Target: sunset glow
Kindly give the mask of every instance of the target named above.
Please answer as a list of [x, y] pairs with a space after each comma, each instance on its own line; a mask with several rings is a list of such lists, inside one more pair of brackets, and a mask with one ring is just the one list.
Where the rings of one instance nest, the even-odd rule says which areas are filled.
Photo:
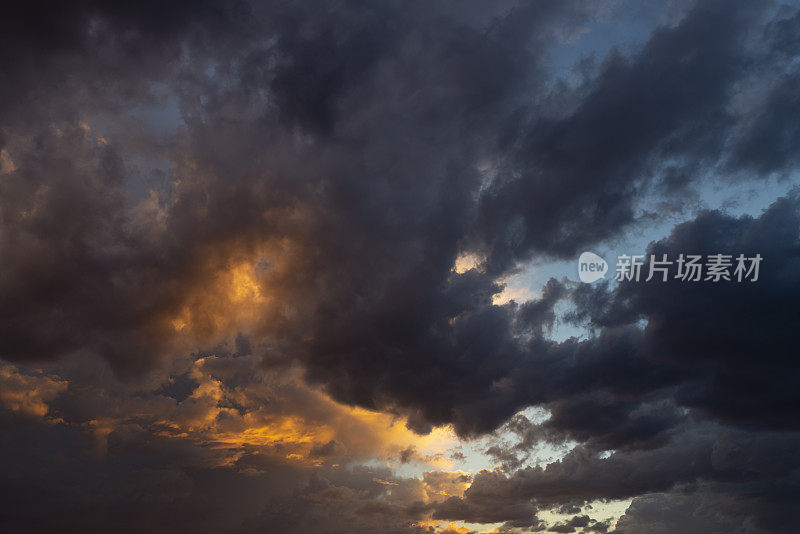
[[128, 3], [68, 0], [9, 4], [0, 18], [0, 498], [0, 534], [78, 533], [87, 534], [798, 534], [800, 522], [800, 306], [800, 3], [784, 0], [492, 0], [210, 0]]

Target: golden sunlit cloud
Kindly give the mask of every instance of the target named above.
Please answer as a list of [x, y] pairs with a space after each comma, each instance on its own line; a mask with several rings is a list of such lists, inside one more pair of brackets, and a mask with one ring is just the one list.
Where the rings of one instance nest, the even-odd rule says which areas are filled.
[[462, 274], [472, 269], [479, 268], [483, 260], [481, 257], [474, 253], [465, 252], [459, 255], [456, 259], [453, 269], [456, 273]]
[[[230, 465], [244, 453], [279, 457], [291, 462], [309, 466], [330, 465], [344, 461], [379, 459], [389, 465], [400, 466], [401, 453], [414, 451], [408, 461], [438, 469], [452, 469], [452, 462], [445, 453], [459, 442], [451, 428], [441, 427], [422, 437], [407, 428], [404, 419], [393, 415], [340, 404], [321, 391], [306, 384], [299, 369], [267, 370], [260, 367], [258, 356], [245, 356], [234, 358], [209, 356], [197, 359], [192, 365], [187, 376], [198, 384], [189, 396], [179, 402], [154, 392], [143, 391], [93, 407], [97, 412], [82, 425], [98, 440], [100, 448], [111, 433], [134, 427], [141, 428], [160, 438], [186, 441], [209, 453], [208, 461], [217, 465]], [[0, 369], [0, 401], [9, 408], [42, 417], [49, 412], [48, 402], [68, 387], [68, 382], [60, 377], [43, 374], [22, 374], [14, 365], [4, 364]], [[445, 480], [431, 475], [425, 479], [430, 494], [452, 494], [454, 486], [447, 488]], [[235, 373], [245, 373], [250, 381], [242, 384], [231, 384], [232, 377], [218, 374], [229, 368]]]
[[16, 366], [0, 362], [0, 403], [10, 410], [36, 416], [43, 417], [47, 415], [49, 411], [48, 403], [57, 395], [67, 389], [67, 382], [57, 377], [46, 375], [39, 371], [35, 371], [30, 374], [23, 374]]

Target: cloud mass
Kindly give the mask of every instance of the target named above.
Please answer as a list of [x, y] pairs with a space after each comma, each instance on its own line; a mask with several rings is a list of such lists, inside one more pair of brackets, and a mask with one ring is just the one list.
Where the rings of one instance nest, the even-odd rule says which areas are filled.
[[[800, 191], [798, 187], [800, 10], [792, 3], [697, 1], [644, 6], [636, 2], [265, 2], [136, 3], [63, 2], [18, 7], [0, 22], [0, 436], [3, 532], [446, 532], [789, 533], [797, 531], [800, 366], [795, 361], [800, 313]], [[638, 255], [760, 254], [764, 259], [757, 283], [578, 281], [572, 265], [585, 250], [607, 251], [633, 243]]]

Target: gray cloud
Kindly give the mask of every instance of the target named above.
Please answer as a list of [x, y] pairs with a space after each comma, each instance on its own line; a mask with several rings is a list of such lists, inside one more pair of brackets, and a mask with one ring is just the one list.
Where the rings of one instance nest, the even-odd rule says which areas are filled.
[[[142, 415], [191, 407], [200, 383], [190, 367], [202, 358], [221, 394], [209, 409], [226, 425], [267, 406], [284, 415], [286, 407], [265, 393], [258, 361], [276, 377], [301, 368], [305, 379], [341, 403], [401, 415], [417, 433], [450, 423], [462, 437], [490, 433], [527, 405], [543, 406], [552, 416], [540, 425], [517, 417], [505, 427], [519, 434], [520, 443], [491, 450], [507, 469], [478, 474], [466, 494], [432, 505], [405, 499], [384, 501], [386, 487], [365, 471], [337, 481], [269, 465], [250, 451], [240, 458], [242, 471], [274, 469], [298, 492], [248, 506], [253, 530], [271, 524], [304, 531], [419, 531], [413, 522], [429, 513], [440, 519], [507, 523], [508, 528], [544, 528], [535, 511], [602, 498], [637, 498], [619, 527], [636, 532], [660, 520], [653, 501], [678, 508], [675, 526], [699, 509], [682, 499], [687, 487], [742, 514], [754, 529], [792, 530], [793, 515], [766, 486], [779, 483], [784, 495], [796, 495], [795, 458], [779, 442], [794, 443], [797, 428], [798, 214], [797, 194], [778, 200], [757, 219], [706, 211], [649, 247], [650, 254], [742, 252], [766, 257], [758, 284], [636, 284], [580, 286], [552, 279], [533, 302], [493, 305], [503, 278], [529, 259], [566, 258], [629, 229], [648, 194], [680, 210], [681, 196], [721, 171], [740, 181], [796, 172], [797, 10], [740, 2], [695, 2], [675, 20], [656, 26], [640, 50], [609, 52], [575, 84], [553, 77], [553, 49], [610, 13], [601, 2], [401, 3], [387, 2], [328, 3], [312, 7], [292, 2], [122, 6], [84, 2], [27, 8], [0, 21], [0, 358], [26, 366], [44, 365], [63, 373], [70, 386], [48, 401], [50, 427], [3, 415], [5, 461], [26, 450], [4, 485], [16, 498], [3, 512], [3, 521], [22, 531], [44, 530], [61, 520], [85, 531], [121, 523], [149, 506], [148, 487], [166, 487], [154, 505], [172, 530], [198, 510], [214, 510], [218, 489], [247, 478], [199, 463], [192, 440], [166, 441], [164, 423]], [[82, 457], [81, 429], [109, 412], [125, 423], [108, 434], [111, 457], [93, 461]], [[576, 304], [571, 320], [589, 327], [594, 336], [558, 342], [548, 339], [560, 302]], [[578, 441], [566, 459], [542, 468], [520, 468], [533, 446]], [[337, 438], [315, 442], [308, 452], [317, 459], [341, 459], [357, 452]], [[33, 523], [42, 487], [56, 500], [78, 487], [86, 500], [60, 500], [61, 508]], [[197, 516], [191, 529], [227, 527], [231, 518]], [[293, 402], [323, 420], [325, 412], [294, 389]], [[462, 252], [477, 257], [475, 268], [458, 273], [452, 268]], [[56, 457], [49, 476], [35, 471], [42, 456]], [[577, 519], [556, 529], [602, 529]], [[381, 473], [412, 497], [412, 483]], [[149, 123], [140, 116], [149, 105], [158, 117]], [[40, 448], [51, 441], [58, 455]]]

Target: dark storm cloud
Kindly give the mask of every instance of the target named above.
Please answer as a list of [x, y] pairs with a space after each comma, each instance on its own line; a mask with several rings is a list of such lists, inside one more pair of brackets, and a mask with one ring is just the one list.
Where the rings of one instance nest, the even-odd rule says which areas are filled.
[[[212, 256], [202, 249], [175, 243], [176, 233], [168, 237], [152, 232], [158, 225], [158, 212], [126, 216], [126, 200], [121, 189], [126, 177], [126, 166], [115, 149], [98, 143], [83, 129], [75, 126], [41, 133], [32, 141], [14, 142], [14, 171], [5, 175], [0, 190], [4, 231], [0, 237], [3, 254], [0, 309], [4, 315], [0, 345], [4, 357], [14, 360], [45, 359], [81, 351], [91, 351], [106, 356], [120, 373], [139, 373], [150, 368], [173, 343], [169, 319], [184, 303], [193, 279], [205, 271]], [[213, 238], [203, 246], [213, 246]], [[226, 246], [217, 242], [218, 251]]]
[[[755, 30], [766, 6], [745, 2], [698, 2], [676, 26], [656, 30], [642, 50], [629, 59], [614, 51], [604, 61], [586, 96], [562, 118], [536, 118], [519, 138], [510, 178], [497, 180], [482, 197], [477, 228], [487, 244], [491, 264], [502, 268], [535, 252], [570, 257], [583, 247], [610, 237], [636, 219], [637, 199], [648, 191], [649, 182], [678, 172], [663, 163], [667, 161], [696, 176], [699, 164], [717, 159], [725, 141], [740, 126], [727, 109], [736, 84], [747, 74], [752, 62], [761, 65], [748, 49], [748, 34]], [[786, 128], [767, 126], [763, 135], [757, 125], [752, 135], [758, 140], [766, 135], [791, 136], [792, 127], [784, 116]], [[796, 99], [782, 100], [779, 93], [775, 95], [776, 105], [797, 109]], [[767, 158], [779, 167], [786, 162]]]
[[589, 527], [591, 523], [597, 523], [586, 515], [581, 516], [575, 516], [569, 520], [561, 524], [550, 526], [548, 530], [550, 532], [563, 533], [567, 534], [576, 532], [576, 528], [582, 528]]
[[796, 72], [787, 72], [778, 79], [776, 85], [771, 91], [763, 109], [759, 111], [753, 125], [740, 141], [733, 154], [732, 167], [752, 168], [761, 173], [784, 172], [797, 164], [797, 147], [800, 142], [800, 130], [797, 125], [800, 118], [800, 104], [795, 89], [800, 81], [800, 75]]
[[[664, 498], [682, 502], [680, 495], [691, 486], [705, 502], [721, 500], [752, 524], [753, 532], [769, 531], [792, 532], [795, 524], [793, 507], [781, 492], [796, 496], [797, 441], [798, 375], [793, 361], [797, 340], [797, 289], [800, 285], [800, 200], [796, 195], [778, 200], [758, 218], [732, 216], [710, 211], [676, 227], [669, 237], [649, 245], [648, 254], [677, 256], [680, 250], [703, 254], [740, 252], [767, 258], [757, 282], [719, 284], [711, 282], [623, 283], [610, 294], [605, 286], [583, 286], [573, 295], [585, 305], [583, 317], [602, 333], [581, 345], [569, 360], [549, 362], [546, 375], [553, 389], [537, 385], [535, 391], [552, 396], [543, 400], [552, 417], [537, 425], [518, 415], [505, 428], [519, 435], [519, 443], [489, 449], [511, 475], [495, 472], [478, 475], [463, 499], [448, 504], [448, 510], [457, 507], [474, 520], [475, 507], [489, 496], [546, 506], [575, 499], [609, 498], [617, 499], [655, 492], [668, 492]], [[541, 442], [559, 443], [566, 438], [582, 443], [562, 460], [543, 468], [517, 468], [532, 447]], [[643, 504], [634, 506], [625, 522], [636, 533], [641, 521], [653, 521]], [[622, 327], [638, 332], [632, 325], [646, 320], [642, 333], [625, 336], [623, 344], [611, 342]], [[673, 527], [689, 520], [690, 510], [675, 516]], [[597, 454], [605, 449], [614, 449], [607, 458]], [[783, 490], [774, 492], [767, 489], [772, 483]]]
[[221, 47], [244, 29], [248, 7], [245, 3], [204, 2], [138, 2], [133, 5], [120, 2], [99, 2], [90, 0], [71, 2], [50, 1], [36, 4], [21, 3], [9, 7], [0, 23], [0, 114], [4, 128], [41, 126], [56, 117], [76, 117], [78, 106], [92, 107], [97, 112], [107, 106], [117, 109], [148, 94], [148, 83], [168, 75], [182, 55], [182, 42], [191, 42], [194, 47], [205, 50], [213, 38], [215, 47]]
[[791, 90], [798, 83], [798, 71], [792, 64], [800, 51], [800, 14], [786, 11], [783, 16], [777, 18], [764, 29], [765, 34], [773, 60], [780, 67], [775, 76], [759, 83], [767, 86], [768, 96], [762, 105], [757, 107], [751, 125], [740, 138], [734, 149], [731, 165], [733, 169], [741, 167], [763, 173], [774, 172], [783, 172], [797, 164], [796, 147], [800, 139], [800, 132], [797, 128], [797, 120], [800, 109], [796, 93]]
[[669, 237], [651, 245], [648, 252], [659, 257], [665, 253], [675, 258], [682, 251], [707, 255], [718, 253], [761, 255], [764, 259], [759, 281], [730, 285], [711, 283], [621, 284], [607, 312], [595, 318], [603, 324], [626, 316], [629, 321], [648, 320], [640, 350], [650, 359], [683, 375], [676, 393], [678, 402], [701, 410], [708, 415], [742, 425], [797, 430], [796, 412], [800, 405], [796, 387], [800, 378], [793, 363], [793, 355], [800, 338], [793, 327], [800, 319], [797, 310], [800, 256], [800, 200], [795, 195], [778, 200], [758, 218], [735, 218], [716, 212], [707, 212], [690, 222], [678, 225]]
[[223, 532], [241, 523], [243, 517], [257, 515], [265, 499], [304, 485], [309, 474], [276, 460], [261, 459], [261, 475], [243, 475], [239, 471], [195, 465], [196, 454], [191, 443], [157, 438], [151, 434], [125, 435], [124, 431], [111, 436], [109, 450], [102, 454], [97, 452], [90, 438], [78, 428], [65, 425], [44, 425], [39, 421], [3, 410], [0, 417], [4, 431], [0, 435], [0, 465], [4, 474], [0, 486], [4, 498], [0, 504], [0, 522], [5, 532], [34, 533], [69, 530], [88, 533], [114, 531], [125, 533], [150, 532]]
[[196, 262], [186, 246], [173, 247], [174, 257], [164, 248], [166, 242], [151, 231], [156, 222], [151, 212], [131, 218], [126, 190], [133, 174], [124, 143], [116, 147], [88, 131], [85, 121], [104, 113], [125, 114], [124, 108], [152, 100], [150, 84], [168, 75], [181, 59], [181, 45], [189, 43], [202, 50], [207, 38], [235, 25], [236, 7], [196, 4], [191, 12], [179, 4], [139, 3], [135, 7], [93, 2], [49, 2], [46, 6], [23, 4], [14, 7], [3, 17], [0, 96], [0, 146], [3, 150], [2, 223], [3, 278], [0, 303], [5, 318], [0, 344], [3, 357], [17, 360], [53, 358], [83, 349], [106, 355], [119, 372], [138, 373], [150, 367], [169, 346], [162, 318], [177, 306]]
[[[488, 430], [527, 401], [540, 399], [541, 393], [520, 392], [508, 370], [535, 365], [537, 352], [569, 352], [573, 348], [519, 343], [518, 332], [545, 327], [550, 316], [533, 314], [541, 325], [524, 325], [524, 312], [490, 306], [496, 250], [489, 257], [489, 275], [471, 272], [459, 275], [447, 272], [457, 250], [453, 245], [474, 230], [483, 228], [484, 207], [496, 201], [501, 228], [491, 227], [490, 238], [503, 240], [519, 221], [515, 205], [526, 215], [544, 220], [521, 231], [533, 239], [550, 239], [566, 252], [603, 237], [631, 218], [616, 219], [614, 215], [634, 206], [633, 183], [647, 175], [658, 157], [696, 161], [719, 158], [723, 140], [736, 120], [726, 112], [731, 88], [750, 72], [746, 68], [755, 56], [745, 46], [742, 36], [758, 30], [764, 14], [749, 9], [719, 9], [720, 5], [701, 3], [676, 26], [657, 30], [641, 53], [628, 60], [613, 55], [574, 112], [561, 119], [534, 121], [523, 136], [515, 169], [543, 168], [542, 172], [513, 179], [500, 175], [480, 198], [478, 227], [470, 225], [474, 211], [469, 191], [481, 178], [467, 165], [469, 148], [494, 137], [476, 123], [459, 143], [436, 144], [435, 154], [428, 149], [431, 138], [443, 143], [446, 133], [457, 132], [472, 97], [466, 93], [453, 94], [447, 104], [439, 98], [442, 84], [434, 83], [410, 102], [404, 100], [377, 107], [372, 94], [395, 94], [389, 81], [410, 79], [403, 61], [392, 60], [369, 72], [358, 70], [358, 83], [371, 91], [340, 88], [339, 115], [328, 115], [320, 124], [327, 133], [318, 142], [339, 132], [369, 155], [360, 166], [339, 158], [316, 161], [320, 173], [334, 173], [335, 179], [325, 180], [326, 241], [334, 246], [323, 254], [325, 266], [310, 264], [315, 278], [325, 280], [327, 302], [337, 302], [313, 313], [314, 335], [305, 360], [311, 379], [324, 383], [337, 399], [369, 406], [397, 403], [406, 408], [416, 429], [452, 421], [462, 433]], [[647, 383], [613, 384], [614, 388], [651, 388], [650, 382], [667, 383], [684, 370], [676, 366], [662, 370], [643, 363], [630, 350], [632, 365], [644, 366]], [[398, 160], [383, 174], [380, 158], [390, 144], [414, 154], [414, 161]], [[397, 131], [425, 131], [428, 137], [419, 141], [368, 128], [368, 123], [391, 124]], [[437, 46], [413, 66], [439, 80]], [[498, 263], [506, 267], [538, 246], [522, 243], [519, 250]], [[648, 415], [632, 432], [658, 434], [657, 426]], [[503, 47], [495, 51], [494, 32], [481, 48], [501, 60]], [[608, 333], [601, 339], [621, 343], [629, 334], [624, 331]], [[599, 361], [614, 349], [602, 346], [585, 361]], [[332, 266], [353, 276], [331, 280], [326, 277]], [[557, 228], [572, 228], [582, 241], [573, 242]], [[505, 95], [492, 110], [501, 114], [511, 96]], [[609, 199], [610, 210], [581, 204], [601, 204]], [[403, 43], [415, 43], [419, 33], [412, 32]], [[393, 50], [403, 60], [404, 47], [395, 44]], [[546, 391], [548, 379], [531, 381]], [[347, 96], [354, 92], [363, 98], [355, 103]], [[565, 387], [582, 387], [578, 377]], [[613, 124], [614, 136], [602, 134]], [[444, 174], [429, 173], [438, 166]], [[496, 191], [507, 191], [500, 201]], [[348, 206], [346, 214], [334, 207]], [[662, 82], [673, 79], [676, 88]], [[297, 67], [305, 67], [306, 55]]]
[[[25, 25], [42, 30], [55, 24], [60, 31], [33, 48], [20, 37], [18, 47], [45, 61], [35, 72], [8, 52], [12, 84], [20, 93], [8, 95], [4, 129], [4, 195], [9, 283], [3, 302], [16, 309], [4, 340], [4, 356], [12, 359], [47, 358], [85, 349], [106, 355], [120, 374], [139, 374], [171, 350], [170, 318], [193, 304], [195, 284], [223, 267], [231, 250], [266, 240], [286, 239], [305, 253], [279, 282], [284, 298], [308, 303], [277, 336], [308, 338], [312, 328], [312, 370], [327, 382], [350, 375], [349, 361], [333, 367], [317, 352], [334, 353], [336, 321], [364, 325], [361, 313], [377, 324], [380, 345], [389, 347], [395, 337], [445, 317], [413, 318], [420, 305], [453, 314], [480, 301], [485, 307], [495, 287], [493, 280], [472, 274], [450, 282], [450, 268], [473, 215], [472, 193], [481, 179], [469, 155], [510, 112], [523, 89], [534, 88], [543, 57], [539, 54], [555, 31], [570, 31], [581, 11], [570, 4], [555, 3], [519, 8], [509, 17], [502, 6], [466, 16], [450, 3], [434, 10], [378, 4], [314, 10], [291, 4], [255, 6], [266, 19], [242, 21], [242, 10], [199, 9], [180, 18], [181, 9], [161, 13], [144, 4], [131, 11], [81, 4], [70, 10], [24, 15]], [[158, 149], [157, 157], [174, 159], [173, 186], [160, 189], [157, 201], [136, 206], [128, 193], [138, 180], [135, 167], [122, 158], [138, 156], [136, 147], [153, 131], [127, 132], [95, 147], [96, 134], [75, 126], [75, 119], [113, 113], [120, 106], [152, 101], [149, 84], [157, 80], [176, 90], [186, 124], [185, 136]], [[372, 404], [373, 391], [359, 392], [360, 385], [332, 384], [332, 389], [362, 404]], [[361, 355], [373, 350], [361, 331], [348, 326], [337, 337], [349, 336]], [[123, 35], [109, 44], [90, 43], [95, 31]], [[243, 35], [257, 26], [264, 40], [242, 43]], [[42, 99], [28, 117], [18, 117], [30, 99]], [[44, 87], [64, 83], [57, 93], [40, 94]], [[295, 223], [284, 216], [297, 213], [303, 218]], [[209, 51], [206, 38], [221, 46]], [[123, 77], [110, 66], [128, 69]]]
[[[606, 458], [599, 457], [596, 453], [579, 445], [561, 460], [543, 467], [526, 467], [508, 476], [498, 471], [483, 471], [477, 475], [462, 499], [454, 497], [437, 507], [437, 512], [451, 519], [466, 518], [478, 522], [497, 522], [495, 512], [501, 504], [508, 510], [525, 505], [545, 508], [572, 500], [619, 499], [658, 492], [669, 492], [677, 496], [695, 492], [698, 499], [724, 498], [739, 502], [740, 509], [735, 515], [752, 524], [754, 529], [774, 529], [779, 532], [792, 532], [794, 528], [792, 503], [790, 497], [796, 491], [798, 458], [793, 451], [797, 445], [798, 433], [766, 433], [758, 435], [695, 424], [684, 427], [668, 444], [646, 451], [617, 452]], [[661, 517], [672, 529], [690, 518], [685, 515], [677, 515], [671, 519]], [[485, 502], [497, 502], [497, 507], [484, 508]], [[635, 506], [628, 512], [635, 516], [638, 512]], [[719, 528], [727, 519], [723, 519], [714, 528]], [[516, 516], [507, 513], [509, 521]], [[634, 527], [628, 532], [639, 532]]]
[[[737, 532], [752, 534], [775, 532], [795, 532], [799, 520], [794, 497], [797, 491], [797, 481], [788, 483], [741, 485], [731, 492], [712, 484], [699, 486], [668, 493], [657, 493], [635, 498], [612, 532], [616, 534], [635, 533], [647, 534], [664, 532], [664, 526], [691, 534], [701, 534], [714, 531]], [[754, 521], [751, 514], [752, 510], [758, 510], [758, 519]], [[747, 499], [747, 495], [756, 495], [757, 499]]]
[[360, 468], [351, 471], [312, 476], [306, 486], [289, 495], [273, 498], [261, 511], [259, 517], [249, 522], [240, 530], [233, 531], [239, 534], [263, 532], [267, 530], [277, 532], [307, 532], [313, 534], [331, 534], [345, 532], [369, 534], [377, 531], [395, 534], [421, 534], [433, 531], [414, 522], [428, 508], [420, 501], [406, 503], [391, 496], [404, 481], [396, 481], [389, 471]]
[[[498, 275], [533, 251], [561, 254], [602, 238], [631, 220], [636, 181], [647, 175], [655, 156], [681, 159], [701, 152], [713, 160], [729, 123], [726, 97], [753, 58], [742, 37], [762, 27], [763, 13], [751, 7], [700, 3], [673, 27], [660, 28], [631, 60], [612, 53], [585, 94], [577, 92], [575, 108], [548, 120], [534, 102], [547, 96], [545, 55], [556, 38], [578, 32], [594, 7], [561, 2], [479, 10], [467, 18], [449, 3], [435, 9], [382, 3], [309, 9], [291, 4], [254, 6], [254, 15], [275, 14], [264, 19], [214, 16], [214, 7], [178, 21], [170, 15], [151, 28], [146, 7], [130, 18], [133, 49], [142, 54], [144, 65], [162, 65], [142, 26], [196, 55], [169, 59], [186, 127], [162, 155], [174, 160], [173, 184], [136, 225], [122, 187], [131, 181], [131, 169], [121, 162], [126, 144], [95, 148], [89, 135], [39, 136], [49, 144], [38, 150], [9, 130], [8, 152], [16, 169], [7, 176], [3, 199], [23, 214], [7, 220], [8, 236], [24, 236], [49, 252], [44, 259], [16, 245], [5, 268], [14, 272], [16, 297], [3, 302], [24, 302], [3, 340], [5, 357], [19, 359], [90, 350], [105, 354], [121, 374], [140, 373], [176, 347], [170, 320], [183, 310], [199, 308], [192, 294], [225, 265], [227, 255], [265, 241], [289, 243], [296, 251], [286, 267], [263, 274], [278, 299], [292, 306], [265, 312], [263, 332], [339, 400], [368, 407], [395, 407], [409, 415], [415, 429], [451, 422], [464, 434], [490, 430], [527, 402], [548, 398], [549, 394], [521, 392], [509, 371], [535, 365], [538, 353], [566, 354], [578, 347], [555, 347], [539, 338], [553, 322], [553, 305], [562, 292], [555, 281], [539, 303], [498, 307], [491, 303]], [[195, 36], [223, 32], [228, 23], [262, 31], [262, 40], [233, 46], [241, 37], [219, 38], [226, 45], [213, 53]], [[458, 250], [471, 243], [490, 253], [486, 271], [451, 272]], [[65, 20], [71, 42], [79, 39], [87, 14]], [[482, 194], [479, 190], [488, 177], [475, 167], [484, 160], [499, 174]], [[76, 115], [90, 108], [68, 91], [57, 100], [72, 103]], [[60, 181], [48, 169], [57, 164], [54, 153], [69, 162]], [[116, 12], [77, 10], [118, 25]], [[502, 141], [516, 117], [532, 117], [516, 126], [515, 142]], [[200, 330], [214, 330], [202, 309], [193, 314]], [[49, 272], [46, 285], [32, 275], [31, 263]], [[77, 63], [89, 69], [100, 59], [77, 53]], [[786, 37], [771, 41], [774, 50], [785, 49]], [[532, 332], [536, 339], [525, 345], [518, 334]], [[602, 338], [618, 342], [629, 334], [620, 332]], [[547, 389], [549, 381], [533, 378], [533, 383]], [[113, 86], [106, 95], [125, 99]], [[511, 247], [509, 231], [521, 239]]]
[[[506, 522], [510, 525], [521, 527], [538, 525], [539, 521], [536, 515], [536, 508], [530, 499], [510, 499], [502, 493], [501, 487], [505, 480], [503, 475], [497, 472], [483, 471], [478, 475], [485, 491], [468, 492], [466, 498], [451, 497], [435, 508], [434, 518], [438, 519], [459, 520], [482, 523]], [[473, 482], [473, 486], [480, 480], [476, 478]]]
[[[577, 288], [575, 320], [588, 321], [596, 336], [557, 343], [545, 337], [571, 288], [552, 279], [533, 302], [492, 305], [503, 277], [531, 257], [566, 257], [630, 228], [645, 193], [679, 194], [719, 167], [755, 178], [795, 171], [797, 13], [748, 2], [699, 2], [674, 24], [657, 27], [641, 50], [609, 53], [577, 88], [553, 80], [548, 61], [554, 46], [574, 38], [603, 10], [592, 2], [553, 2], [527, 4], [344, 2], [310, 7], [290, 2], [186, 6], [139, 3], [136, 8], [59, 3], [3, 19], [0, 58], [0, 224], [0, 357], [24, 363], [88, 353], [105, 357], [118, 377], [141, 379], [171, 357], [191, 350], [200, 355], [234, 337], [237, 352], [263, 356], [271, 369], [300, 362], [309, 380], [343, 403], [399, 413], [420, 433], [450, 422], [461, 436], [490, 432], [527, 405], [544, 405], [552, 416], [540, 425], [513, 420], [522, 442], [511, 451], [493, 450], [510, 472], [482, 472], [465, 495], [425, 509], [409, 502], [382, 502], [381, 482], [315, 480], [295, 495], [272, 501], [252, 528], [273, 524], [335, 530], [342, 509], [353, 529], [415, 531], [413, 521], [434, 509], [436, 517], [539, 528], [536, 508], [659, 492], [678, 502], [676, 486], [697, 484], [709, 500], [718, 493], [747, 509], [748, 519], [766, 525], [770, 499], [760, 495], [771, 479], [793, 495], [795, 457], [779, 446], [781, 431], [791, 444], [797, 431], [798, 371], [792, 360], [798, 321], [798, 199], [782, 198], [758, 219], [706, 212], [651, 246], [650, 253], [762, 253], [762, 280], [753, 284], [634, 284]], [[121, 458], [150, 465], [151, 481], [176, 478], [175, 495], [195, 492], [158, 454], [182, 456], [144, 428], [125, 429], [109, 439]], [[259, 305], [244, 337], [229, 295], [214, 285], [238, 264], [255, 257], [262, 266], [253, 277], [270, 299]], [[89, 485], [106, 510], [117, 510], [129, 496], [147, 494], [138, 480], [107, 483], [125, 494], [117, 500], [72, 463], [38, 486]], [[542, 441], [561, 443], [570, 438], [581, 443], [563, 462], [514, 472], [515, 458]], [[170, 107], [182, 117], [164, 142], [128, 115], [131, 108], [150, 103]], [[66, 424], [86, 423], [91, 412], [74, 397], [57, 402]], [[173, 400], [193, 394], [194, 381], [175, 378], [158, 386]], [[717, 439], [707, 428], [722, 429], [720, 441], [753, 461], [717, 456]], [[136, 160], [166, 160], [168, 170], [141, 177]], [[462, 251], [478, 256], [476, 268], [456, 273], [453, 265]], [[318, 459], [345, 453], [337, 440], [316, 445]], [[26, 485], [34, 457], [9, 481], [9, 492]], [[244, 414], [267, 400], [220, 399]], [[638, 500], [626, 522], [647, 521], [647, 504]], [[776, 504], [777, 531], [788, 531], [785, 509]], [[102, 120], [116, 124], [119, 130], [100, 140]], [[117, 469], [111, 460], [95, 467], [103, 474]], [[27, 433], [17, 421], [5, 421], [14, 434]], [[234, 357], [208, 363], [235, 368]], [[245, 368], [234, 378], [245, 384], [252, 369]], [[144, 201], [134, 193], [155, 183]], [[113, 521], [113, 512], [85, 521]]]
[[723, 284], [709, 282], [623, 283], [612, 292], [604, 285], [581, 285], [571, 295], [578, 307], [572, 318], [593, 328], [597, 335], [583, 342], [530, 343], [530, 366], [522, 366], [514, 375], [522, 396], [527, 395], [530, 403], [545, 403], [552, 417], [538, 426], [521, 417], [512, 420], [506, 427], [520, 436], [519, 452], [539, 441], [558, 441], [566, 436], [600, 449], [650, 448], [661, 445], [686, 419], [686, 408], [692, 408], [694, 417], [705, 417], [741, 427], [797, 431], [798, 375], [793, 362], [794, 347], [800, 342], [793, 327], [800, 319], [796, 309], [800, 242], [800, 200], [794, 195], [778, 200], [758, 218], [729, 216], [719, 212], [703, 212], [695, 220], [676, 226], [669, 237], [651, 244], [647, 253], [677, 258], [679, 254], [759, 254], [765, 258], [758, 282]]

